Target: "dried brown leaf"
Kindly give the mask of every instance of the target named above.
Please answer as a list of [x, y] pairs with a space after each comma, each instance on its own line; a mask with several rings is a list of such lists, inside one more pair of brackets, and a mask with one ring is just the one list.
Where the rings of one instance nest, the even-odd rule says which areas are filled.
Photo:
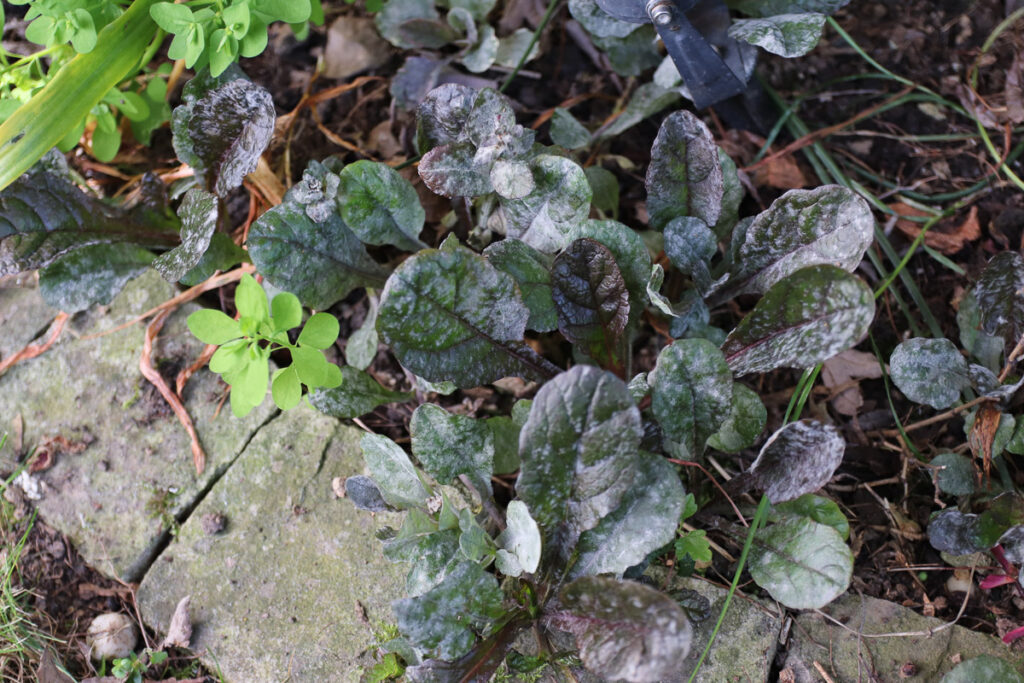
[[[956, 254], [969, 243], [981, 237], [981, 231], [977, 206], [972, 206], [966, 218], [959, 222], [951, 221], [944, 221], [930, 228], [924, 239], [926, 245], [948, 255]], [[909, 238], [914, 239], [920, 234], [923, 224], [901, 217], [895, 224], [897, 229]], [[899, 202], [888, 205], [897, 215], [907, 217], [931, 217], [928, 213], [909, 205]]]
[[770, 159], [766, 164], [757, 168], [754, 172], [752, 178], [754, 184], [758, 187], [770, 187], [784, 190], [797, 189], [808, 187], [810, 183], [791, 154]]
[[832, 399], [833, 405], [838, 413], [850, 416], [856, 415], [864, 400], [858, 382], [863, 379], [873, 379], [881, 377], [881, 368], [874, 354], [850, 349], [825, 361], [822, 370], [822, 378], [825, 385], [835, 393]]
[[185, 596], [178, 603], [173, 614], [168, 628], [167, 635], [161, 644], [161, 648], [172, 647], [188, 648], [192, 633], [192, 626], [189, 614], [190, 596]]
[[1024, 87], [1022, 83], [1024, 79], [1024, 54], [1017, 52], [1010, 67], [1006, 73], [1005, 87], [1006, 115], [1010, 122], [1018, 125], [1024, 122]]

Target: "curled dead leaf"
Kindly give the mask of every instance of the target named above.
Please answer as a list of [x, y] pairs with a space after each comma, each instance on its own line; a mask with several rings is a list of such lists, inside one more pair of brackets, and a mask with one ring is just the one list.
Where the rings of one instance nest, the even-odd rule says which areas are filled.
[[[961, 221], [943, 221], [929, 229], [924, 238], [924, 244], [947, 255], [953, 255], [961, 250], [969, 243], [981, 238], [981, 231], [977, 206], [972, 206], [966, 218]], [[931, 217], [931, 214], [906, 204], [898, 202], [887, 206], [899, 217], [894, 226], [910, 239], [916, 238], [921, 232], [922, 224], [908, 218]]]
[[821, 375], [825, 386], [831, 390], [833, 406], [839, 414], [855, 416], [864, 402], [858, 382], [864, 379], [875, 379], [881, 377], [881, 367], [873, 354], [852, 349], [843, 352], [824, 362]]
[[176, 607], [171, 619], [166, 636], [161, 645], [161, 648], [172, 647], [188, 648], [192, 633], [192, 626], [189, 614], [190, 600], [190, 596], [186, 596], [180, 600]]

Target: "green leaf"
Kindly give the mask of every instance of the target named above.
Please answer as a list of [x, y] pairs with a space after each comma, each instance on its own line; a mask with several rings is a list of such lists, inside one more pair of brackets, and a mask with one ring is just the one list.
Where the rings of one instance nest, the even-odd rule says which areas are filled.
[[749, 471], [772, 503], [779, 503], [795, 499], [805, 494], [819, 490], [829, 481], [841, 462], [845, 451], [845, 441], [835, 427], [815, 421], [800, 421], [787, 424], [774, 433], [765, 443]]
[[683, 98], [675, 88], [665, 88], [655, 83], [645, 83], [637, 88], [622, 112], [613, 122], [598, 133], [597, 138], [602, 141], [614, 138], [651, 116], [677, 103]]
[[239, 369], [248, 359], [248, 341], [245, 339], [237, 339], [239, 340], [227, 342], [219, 347], [210, 360], [209, 367], [212, 372], [229, 375]]
[[451, 413], [434, 404], [422, 404], [413, 413], [409, 427], [411, 435], [413, 453], [429, 474], [443, 484], [449, 483], [460, 475], [466, 475], [483, 498], [489, 497], [491, 492], [490, 478], [493, 464], [494, 449], [492, 432], [486, 422]]
[[939, 489], [945, 493], [958, 496], [969, 495], [976, 490], [976, 474], [974, 466], [969, 458], [953, 453], [943, 453], [936, 456], [931, 460], [930, 464], [938, 468], [935, 475]]
[[251, 0], [256, 11], [264, 13], [269, 17], [283, 22], [292, 24], [304, 22], [310, 18], [311, 8], [310, 0]]
[[513, 279], [495, 268], [482, 257], [462, 248], [451, 251], [424, 250], [405, 261], [390, 277], [381, 297], [377, 327], [381, 336], [391, 347], [399, 361], [414, 373], [432, 382], [451, 381], [462, 387], [472, 387], [510, 375], [534, 378], [548, 375], [550, 366], [522, 342], [529, 311], [522, 302]]
[[328, 382], [328, 375], [331, 364], [326, 359], [321, 351], [307, 346], [297, 346], [289, 349], [292, 360], [292, 365], [301, 381], [312, 389], [326, 386]]
[[974, 289], [966, 292], [961, 300], [957, 315], [960, 345], [984, 366], [994, 371], [999, 371], [1004, 347], [1004, 342], [1001, 337], [988, 335], [981, 330], [981, 315]]
[[553, 143], [571, 150], [587, 147], [591, 140], [591, 133], [567, 110], [559, 107], [554, 110], [551, 120], [550, 135]]
[[488, 246], [484, 251], [484, 255], [495, 268], [513, 277], [519, 287], [524, 303], [530, 312], [526, 327], [539, 332], [548, 332], [557, 329], [558, 321], [552, 294], [551, 278], [552, 258], [538, 251], [521, 241], [510, 237]]
[[1005, 348], [1012, 348], [1024, 334], [1024, 257], [1015, 251], [1008, 251], [998, 254], [992, 258], [978, 280], [974, 290], [978, 308], [980, 312], [983, 331], [989, 335], [1001, 337], [1006, 344]]
[[372, 363], [378, 351], [379, 339], [376, 326], [378, 307], [376, 296], [370, 296], [368, 312], [361, 326], [349, 335], [345, 345], [345, 354], [346, 362], [351, 366], [360, 370], [366, 370]]
[[154, 262], [154, 267], [168, 280], [172, 282], [178, 281], [199, 264], [209, 245], [217, 226], [218, 214], [217, 197], [199, 188], [192, 188], [186, 194], [178, 210], [178, 215], [182, 222], [181, 233], [181, 245], [159, 256]]
[[552, 293], [558, 320], [558, 327], [563, 336], [592, 358], [607, 366], [618, 367], [624, 362], [626, 351], [623, 347], [625, 329], [629, 319], [629, 293], [612, 253], [598, 241], [586, 238], [575, 241], [555, 259], [551, 273]]
[[1024, 679], [1011, 663], [1005, 660], [991, 655], [982, 655], [962, 662], [949, 672], [941, 679], [940, 683], [978, 683], [985, 681], [1004, 683], [1024, 683]]
[[561, 592], [561, 609], [547, 618], [549, 623], [574, 635], [584, 666], [592, 672], [609, 680], [646, 681], [666, 680], [676, 673], [691, 648], [692, 629], [682, 609], [664, 593], [643, 584], [600, 577], [582, 577], [567, 585]]
[[728, 414], [717, 432], [709, 437], [707, 443], [711, 448], [728, 453], [736, 453], [754, 444], [762, 432], [767, 422], [767, 410], [757, 393], [745, 385], [737, 382], [733, 384], [732, 402]]
[[530, 194], [520, 199], [505, 199], [501, 201], [507, 224], [507, 236], [518, 239], [544, 253], [554, 253], [564, 248], [571, 242], [570, 231], [577, 225], [586, 220], [589, 214], [592, 192], [583, 169], [569, 158], [550, 155], [538, 155], [531, 160], [530, 165], [533, 173], [535, 188]]
[[510, 161], [500, 160], [495, 162], [490, 171], [489, 177], [492, 187], [497, 194], [506, 199], [520, 199], [526, 197], [536, 189], [535, 181], [529, 164], [522, 161]]
[[266, 293], [250, 274], [246, 273], [242, 275], [235, 293], [235, 304], [241, 318], [261, 322], [269, 319], [269, 307]]
[[287, 202], [264, 213], [251, 227], [248, 240], [249, 254], [257, 268], [270, 282], [281, 289], [295, 293], [304, 305], [317, 310], [325, 310], [357, 287], [379, 287], [384, 283], [385, 272], [367, 253], [365, 248], [338, 215], [333, 213], [320, 223], [310, 219], [300, 204]]
[[288, 292], [282, 292], [274, 296], [271, 302], [271, 314], [273, 321], [275, 330], [280, 331], [286, 331], [298, 326], [302, 323], [302, 309], [301, 304], [296, 296]]
[[616, 509], [631, 485], [639, 457], [639, 446], [642, 433], [640, 415], [625, 384], [612, 374], [589, 366], [576, 366], [545, 384], [536, 395], [520, 437], [521, 468], [516, 487], [517, 494], [528, 506], [540, 526], [547, 531], [563, 523], [576, 533], [595, 527], [601, 518]]
[[434, 7], [433, 0], [389, 0], [375, 16], [375, 22], [378, 30], [383, 37], [398, 48], [412, 48], [417, 47], [405, 38], [401, 30], [402, 25], [414, 19], [436, 20], [439, 16]]
[[816, 522], [836, 529], [844, 541], [849, 539], [849, 523], [846, 517], [835, 502], [827, 498], [808, 493], [792, 500], [773, 505], [774, 511], [780, 515], [788, 515], [806, 517]]
[[280, 410], [289, 410], [297, 406], [301, 399], [302, 390], [298, 374], [294, 367], [290, 367], [277, 370], [271, 384], [273, 401]]
[[732, 374], [721, 353], [711, 342], [701, 339], [678, 340], [660, 352], [655, 369], [647, 377], [652, 390], [651, 409], [667, 439], [682, 448], [681, 456], [690, 459], [698, 458], [703, 454], [708, 438], [720, 428], [731, 408], [733, 388]]
[[599, 166], [588, 166], [584, 170], [592, 191], [592, 203], [596, 208], [609, 213], [614, 217], [618, 217], [620, 189], [617, 177], [611, 171]]
[[206, 344], [221, 345], [231, 340], [236, 339], [242, 336], [241, 328], [238, 322], [218, 309], [203, 309], [190, 314], [187, 320], [187, 324], [190, 330], [195, 336]]
[[749, 292], [763, 293], [775, 284], [796, 271], [807, 266], [830, 264], [851, 272], [856, 269], [873, 240], [874, 220], [867, 202], [849, 189], [834, 184], [811, 190], [790, 190], [754, 219], [740, 234], [734, 235], [733, 260], [730, 270], [730, 279], [724, 290], [714, 297], [716, 301], [723, 301], [732, 296]]
[[186, 87], [183, 96], [184, 104], [174, 110], [172, 116], [173, 145], [178, 157], [193, 168], [202, 186], [224, 198], [229, 191], [239, 186], [246, 175], [256, 169], [260, 156], [271, 140], [276, 116], [272, 98], [269, 92], [248, 80], [236, 77], [198, 96]]
[[700, 219], [708, 226], [714, 226], [720, 217], [723, 194], [722, 170], [718, 158], [718, 150], [706, 125], [689, 111], [678, 111], [668, 116], [663, 122], [653, 145], [646, 180], [648, 195], [647, 203], [650, 227], [660, 230], [674, 218], [691, 216]]
[[852, 577], [853, 556], [838, 531], [831, 527], [819, 524], [805, 517], [798, 517], [772, 525], [760, 531], [755, 537], [755, 547], [751, 553], [750, 574], [757, 584], [768, 591], [775, 600], [792, 609], [820, 609], [847, 590]]
[[389, 504], [400, 509], [425, 507], [429, 494], [420, 479], [411, 461], [404, 451], [389, 438], [375, 434], [364, 434], [361, 442], [364, 458], [374, 480], [381, 490], [382, 495]]
[[487, 635], [494, 621], [503, 615], [502, 594], [494, 575], [487, 573], [478, 563], [464, 562], [456, 567], [443, 581], [421, 596], [398, 600], [391, 604], [400, 630], [414, 646], [427, 650], [442, 659], [451, 660], [466, 654], [477, 640], [477, 634]]
[[574, 226], [570, 234], [570, 241], [585, 238], [590, 238], [599, 242], [609, 250], [613, 255], [632, 298], [632, 309], [637, 316], [641, 310], [652, 265], [650, 255], [643, 241], [637, 233], [623, 224], [613, 220], [588, 220]]
[[663, 58], [657, 47], [658, 35], [653, 25], [643, 25], [623, 39], [607, 38], [594, 38], [593, 42], [599, 48], [604, 51], [613, 70], [622, 76], [629, 77], [639, 76], [645, 71], [658, 65]]
[[744, 187], [740, 181], [735, 162], [719, 147], [718, 149], [719, 163], [722, 169], [723, 179], [723, 190], [722, 207], [718, 222], [714, 226], [713, 231], [719, 239], [724, 239], [730, 235], [739, 218], [739, 209], [745, 193]]
[[376, 162], [361, 160], [348, 165], [341, 171], [338, 203], [344, 220], [350, 228], [362, 242], [374, 245], [390, 244], [408, 251], [417, 251], [427, 246], [418, 238], [426, 216], [413, 185], [387, 165]]
[[215, 232], [212, 236], [209, 246], [197, 265], [183, 277], [179, 281], [186, 286], [193, 286], [202, 282], [214, 275], [215, 271], [225, 271], [242, 262], [248, 262], [248, 253], [236, 245], [228, 234]]
[[542, 540], [539, 528], [535, 520], [531, 517], [527, 505], [519, 500], [514, 500], [509, 503], [506, 513], [506, 527], [495, 540], [499, 549], [496, 555], [496, 568], [507, 576], [517, 577], [524, 573], [531, 574], [537, 570], [541, 557]]
[[[460, 58], [466, 69], [472, 73], [481, 73], [490, 68], [494, 64], [497, 57], [500, 41], [493, 27], [488, 24], [483, 24], [479, 30], [479, 40]], [[449, 22], [452, 18], [454, 11], [449, 13]]]
[[818, 44], [826, 16], [818, 13], [800, 13], [798, 14], [785, 14], [756, 19], [741, 19], [734, 21], [727, 31], [731, 38], [758, 46], [767, 51], [783, 57], [799, 57], [809, 52]]
[[340, 330], [339, 322], [333, 315], [323, 312], [319, 312], [312, 315], [307, 321], [297, 339], [297, 343], [317, 349], [327, 349], [337, 340]]
[[578, 559], [571, 569], [569, 577], [574, 578], [587, 575], [608, 574], [620, 575], [628, 569], [642, 562], [648, 555], [671, 542], [674, 537], [686, 497], [686, 493], [674, 468], [662, 457], [647, 453], [641, 453], [633, 482], [616, 509], [602, 519], [597, 526], [583, 533], [576, 548]]
[[664, 250], [671, 263], [679, 272], [692, 278], [699, 291], [706, 294], [712, 290], [712, 278], [709, 266], [711, 260], [718, 252], [717, 237], [701, 219], [693, 217], [680, 217], [670, 220], [664, 228]]
[[928, 524], [927, 533], [930, 545], [937, 550], [955, 555], [967, 555], [977, 552], [988, 550], [991, 546], [981, 542], [978, 535], [979, 516], [975, 514], [965, 514], [954, 508], [947, 508], [934, 515]]
[[61, 257], [39, 271], [39, 292], [48, 305], [67, 313], [74, 313], [85, 309], [94, 304], [108, 305], [126, 283], [143, 273], [153, 260], [153, 253], [133, 244], [99, 244], [78, 249]]
[[459, 511], [459, 546], [462, 557], [476, 563], [487, 566], [495, 555], [495, 544], [489, 535], [476, 520], [472, 512], [467, 507]]
[[970, 386], [967, 362], [952, 342], [945, 338], [937, 339], [915, 338], [903, 342], [897, 346], [890, 359], [891, 377], [896, 386], [912, 401], [929, 405], [936, 409], [944, 409], [954, 404], [960, 397], [961, 391]]
[[461, 562], [456, 518], [455, 527], [439, 531], [436, 523], [423, 512], [417, 509], [411, 509], [408, 513], [399, 534], [384, 543], [384, 555], [390, 562], [402, 562], [411, 564], [406, 583], [406, 592], [412, 597], [424, 594], [445, 579], [450, 572]]
[[382, 405], [412, 400], [413, 392], [398, 392], [385, 389], [371, 375], [349, 366], [341, 366], [340, 371], [344, 380], [340, 386], [333, 389], [316, 391], [309, 396], [313, 406], [322, 412], [337, 418], [348, 419], [362, 416]]
[[734, 4], [738, 10], [748, 15], [760, 17], [770, 17], [776, 15], [807, 12], [817, 12], [825, 14], [832, 14], [849, 3], [850, 0], [740, 0]]
[[225, 373], [222, 378], [231, 385], [230, 401], [233, 414], [238, 418], [244, 417], [253, 409], [262, 403], [266, 395], [269, 378], [269, 352], [264, 352], [253, 344], [247, 347], [244, 362], [234, 373]]
[[804, 268], [771, 287], [755, 307], [728, 336], [721, 348], [731, 369], [738, 375], [767, 371], [781, 367], [811, 367], [856, 344], [866, 334], [875, 310], [873, 294], [866, 284], [838, 267], [826, 265]]
[[157, 25], [168, 33], [179, 33], [185, 29], [189, 24], [193, 22], [193, 13], [187, 6], [168, 2], [159, 2], [150, 7], [150, 16]]
[[234, 63], [238, 53], [238, 41], [223, 29], [218, 29], [210, 36], [210, 44], [211, 48], [208, 53], [211, 75], [218, 76], [228, 69], [230, 65]]

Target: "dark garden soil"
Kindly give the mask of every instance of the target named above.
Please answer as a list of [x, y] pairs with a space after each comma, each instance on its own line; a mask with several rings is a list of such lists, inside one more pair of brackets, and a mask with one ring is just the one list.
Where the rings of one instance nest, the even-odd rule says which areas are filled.
[[[805, 125], [816, 137], [844, 175], [862, 184], [899, 214], [914, 215], [914, 208], [892, 198], [895, 191], [917, 193], [927, 205], [946, 207], [967, 199], [955, 214], [935, 227], [925, 243], [939, 258], [919, 250], [906, 267], [937, 321], [950, 338], [957, 339], [956, 310], [961, 295], [994, 252], [1024, 246], [1024, 196], [994, 175], [993, 159], [977, 139], [974, 120], [905, 96], [918, 92], [896, 79], [871, 77], [879, 73], [829, 26], [821, 45], [808, 57], [786, 60], [762, 55], [760, 74]], [[852, 380], [817, 384], [808, 408], [842, 428], [849, 444], [843, 466], [827, 491], [840, 503], [851, 522], [851, 541], [856, 559], [853, 589], [948, 620], [959, 612], [964, 594], [950, 592], [946, 584], [952, 573], [921, 533], [939, 498], [925, 462], [941, 451], [969, 452], [962, 418], [955, 415], [910, 433], [911, 444], [895, 431], [894, 412], [904, 426], [930, 416], [894, 393], [892, 407], [882, 379], [862, 379], [851, 366]], [[1007, 109], [1024, 106], [1004, 75], [1024, 51], [1024, 32], [1009, 30], [982, 56], [984, 42], [1007, 13], [1005, 0], [910, 0], [903, 2], [854, 1], [834, 18], [871, 59], [903, 78], [1008, 127]], [[296, 114], [268, 152], [272, 168], [286, 186], [300, 178], [307, 161], [337, 153], [348, 163], [364, 157], [394, 163], [413, 157], [414, 116], [392, 107], [388, 86], [405, 57], [397, 52], [357, 86], [306, 109], [303, 98], [340, 84], [312, 76], [325, 45], [325, 29], [316, 30], [301, 44], [285, 29], [272, 33], [270, 48], [260, 57], [241, 64], [250, 76], [272, 92], [279, 115]], [[29, 536], [21, 568], [21, 583], [36, 596], [31, 605], [54, 636], [69, 643], [60, 649], [73, 673], [85, 674], [86, 661], [76, 649], [88, 620], [104, 611], [133, 610], [132, 589], [106, 579], [85, 565], [61, 537], [38, 521]], [[543, 139], [552, 108], [574, 102], [573, 113], [592, 129], [609, 118], [640, 82], [598, 67], [566, 26], [568, 12], [562, 8], [544, 38], [548, 49], [506, 91], [516, 103], [520, 122], [537, 128]], [[703, 112], [717, 139], [747, 172], [749, 194], [741, 216], [763, 209], [786, 189], [823, 184], [802, 151], [772, 157], [795, 139], [783, 128], [760, 165], [752, 168], [765, 137], [726, 127], [714, 112]], [[647, 120], [593, 152], [587, 162], [600, 164], [617, 175], [621, 186], [620, 220], [637, 229], [645, 228], [643, 175], [662, 114]], [[90, 182], [110, 195], [122, 190], [126, 179], [147, 170], [170, 171], [176, 166], [168, 130], [158, 131], [152, 148], [125, 147], [114, 172], [80, 154], [71, 159]], [[1024, 623], [1024, 597], [1005, 587], [975, 594], [959, 624], [999, 636]], [[500, 392], [485, 388], [429, 398], [455, 411], [478, 417], [507, 411], [514, 396], [530, 396], [536, 387], [508, 380]], [[874, 342], [884, 357], [924, 319], [912, 302], [909, 319], [888, 293], [881, 299], [871, 338], [857, 349], [870, 354]], [[769, 408], [769, 430], [779, 427], [799, 374], [786, 370], [758, 378], [756, 388]], [[366, 427], [405, 443], [414, 403], [385, 406], [361, 418]], [[649, 370], [668, 332], [654, 319], [635, 345], [634, 369]], [[436, 246], [446, 232], [439, 221], [453, 206], [417, 184], [428, 212], [424, 240]], [[341, 339], [361, 325], [368, 308], [362, 290], [332, 308], [342, 322]], [[370, 372], [388, 388], [411, 390], [410, 380], [390, 354], [378, 354]], [[904, 253], [920, 225], [876, 213], [897, 252]], [[235, 228], [243, 232], [261, 199], [249, 186], [239, 191], [231, 206]], [[525, 9], [526, 27], [533, 27], [547, 3], [525, 0], [511, 4]], [[718, 557], [706, 575], [727, 584], [731, 567]], [[568, 345], [542, 349], [556, 363], [571, 360]], [[343, 3], [333, 3], [328, 19], [361, 11]], [[720, 465], [733, 473], [749, 463], [752, 454]], [[1003, 155], [1011, 147], [1010, 132], [992, 137]], [[836, 399], [861, 400], [856, 409], [839, 412]], [[714, 491], [696, 471], [688, 486]], [[209, 305], [225, 307], [231, 292], [211, 296]], [[880, 276], [867, 264], [860, 273], [876, 286]], [[1011, 474], [1024, 485], [1024, 468], [1011, 460]], [[718, 543], [734, 552], [736, 542], [710, 532]], [[964, 85], [975, 67], [979, 76], [974, 93]], [[742, 311], [719, 311], [723, 325]], [[879, 109], [880, 104], [902, 97], [896, 107]]]

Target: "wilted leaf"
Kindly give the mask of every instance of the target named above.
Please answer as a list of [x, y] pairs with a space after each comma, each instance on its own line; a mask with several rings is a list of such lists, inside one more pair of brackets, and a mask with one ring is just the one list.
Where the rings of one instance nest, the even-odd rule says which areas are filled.
[[[981, 229], [978, 219], [978, 209], [976, 205], [970, 208], [967, 218], [959, 222], [951, 221], [943, 221], [929, 229], [924, 238], [925, 245], [939, 250], [948, 255], [955, 255], [967, 244], [981, 237]], [[935, 215], [901, 202], [896, 202], [887, 206], [898, 215], [930, 218]], [[922, 223], [905, 218], [901, 218], [896, 221], [896, 228], [913, 240], [922, 231]]]
[[536, 521], [531, 517], [526, 504], [519, 500], [514, 500], [509, 503], [506, 513], [506, 529], [494, 540], [499, 548], [496, 555], [496, 568], [507, 576], [519, 576], [523, 573], [532, 573], [537, 570], [541, 557], [541, 535]]
[[67, 313], [74, 313], [85, 309], [94, 304], [108, 305], [121, 290], [127, 282], [143, 273], [152, 263], [155, 255], [148, 250], [132, 244], [98, 244], [77, 249], [61, 257], [39, 271], [39, 292], [48, 305]]
[[491, 491], [490, 478], [493, 467], [494, 447], [492, 433], [485, 421], [451, 413], [434, 404], [422, 404], [414, 411], [410, 424], [413, 453], [429, 474], [443, 484], [447, 484], [460, 475], [467, 475], [482, 497], [488, 497]]
[[668, 116], [663, 122], [653, 145], [646, 180], [648, 194], [647, 207], [652, 228], [661, 229], [674, 218], [690, 216], [701, 219], [708, 226], [714, 226], [719, 219], [724, 191], [722, 169], [719, 163], [718, 150], [706, 125], [689, 111], [678, 111]]
[[719, 349], [709, 341], [702, 339], [684, 339], [664, 348], [659, 355], [656, 367], [647, 375], [652, 391], [651, 409], [666, 438], [683, 449], [682, 456], [692, 460], [703, 454], [708, 438], [722, 426], [732, 407], [733, 381], [732, 374]]
[[455, 659], [467, 653], [476, 641], [478, 633], [486, 635], [492, 623], [504, 613], [502, 606], [502, 594], [495, 576], [486, 572], [479, 564], [465, 561], [447, 575], [443, 581], [426, 593], [417, 597], [398, 600], [391, 604], [400, 630], [413, 644], [447, 660]]
[[756, 216], [741, 235], [735, 235], [734, 253], [729, 282], [715, 300], [723, 300], [738, 294], [752, 292], [762, 293], [787, 276], [804, 267], [822, 264], [830, 264], [851, 272], [858, 266], [873, 238], [874, 220], [867, 202], [846, 188], [833, 185], [810, 190], [791, 190], [775, 201], [769, 209]]
[[190, 596], [186, 596], [177, 603], [167, 630], [167, 634], [161, 645], [161, 648], [171, 647], [188, 648], [193, 631], [189, 613], [190, 603]]
[[733, 372], [738, 375], [767, 371], [780, 367], [811, 367], [856, 344], [866, 334], [875, 310], [874, 298], [870, 289], [859, 279], [834, 266], [822, 265], [802, 269], [771, 287], [753, 309], [730, 334], [721, 348]]
[[378, 486], [384, 499], [392, 506], [400, 508], [421, 507], [425, 506], [429, 495], [407, 454], [392, 440], [380, 435], [372, 434], [364, 434], [361, 441], [362, 450], [367, 466], [370, 470], [374, 481]]
[[955, 453], [941, 453], [933, 458], [929, 464], [936, 468], [935, 475], [938, 488], [945, 493], [958, 496], [972, 494], [976, 488], [976, 472], [973, 464], [969, 458]]
[[776, 503], [788, 501], [818, 490], [828, 482], [842, 461], [845, 450], [845, 442], [835, 427], [817, 422], [801, 421], [787, 424], [772, 435], [763, 446], [757, 458], [750, 467], [750, 472], [771, 502]]
[[529, 311], [521, 300], [513, 279], [467, 249], [458, 248], [451, 251], [423, 250], [404, 262], [390, 277], [382, 294], [378, 317], [378, 330], [403, 365], [431, 382], [451, 381], [462, 387], [471, 387], [512, 375], [534, 378], [550, 375], [550, 365], [522, 342]]
[[516, 238], [544, 253], [554, 253], [566, 247], [572, 239], [570, 232], [578, 224], [586, 220], [589, 214], [592, 191], [583, 169], [569, 158], [550, 155], [538, 155], [530, 161], [535, 187], [531, 193], [520, 199], [503, 199], [501, 203], [508, 225], [508, 236]]
[[1007, 344], [1005, 348], [1013, 348], [1024, 333], [1024, 258], [1017, 251], [1006, 251], [993, 257], [981, 275], [974, 291], [981, 318], [982, 328], [987, 334], [1001, 337]]
[[641, 563], [648, 555], [671, 542], [676, 532], [686, 493], [674, 468], [662, 457], [642, 452], [631, 487], [615, 510], [602, 519], [598, 525], [582, 534], [576, 547], [578, 558], [570, 571], [570, 578], [601, 574], [621, 574], [631, 567]]
[[411, 392], [397, 392], [386, 389], [369, 374], [350, 366], [339, 366], [343, 378], [341, 386], [330, 389], [318, 389], [309, 395], [310, 402], [319, 411], [337, 418], [348, 419], [361, 416], [372, 411], [382, 405], [408, 401], [415, 395]]
[[581, 659], [587, 669], [609, 680], [623, 680], [637, 683], [664, 679], [676, 672], [691, 647], [692, 632], [689, 622], [682, 610], [671, 598], [653, 588], [635, 582], [599, 577], [583, 577], [567, 585], [561, 592], [561, 609], [547, 618], [548, 623], [575, 636]]
[[558, 327], [563, 336], [591, 357], [605, 365], [617, 366], [624, 361], [622, 345], [623, 337], [629, 317], [629, 293], [612, 253], [598, 241], [586, 238], [575, 241], [555, 259], [551, 273], [552, 293], [558, 320]]
[[194, 169], [197, 177], [205, 188], [222, 197], [241, 184], [244, 177], [255, 169], [260, 156], [269, 143], [273, 134], [276, 113], [270, 93], [259, 85], [226, 71], [220, 84], [204, 92], [205, 83], [183, 90], [183, 104], [175, 109], [172, 115], [172, 126], [174, 149], [180, 159]]
[[751, 555], [750, 574], [757, 584], [768, 591], [775, 600], [792, 609], [820, 609], [843, 593], [849, 586], [852, 577], [853, 555], [835, 528], [817, 523], [806, 517], [797, 517], [780, 522], [758, 532]]
[[170, 282], [177, 282], [199, 264], [208, 248], [217, 226], [218, 214], [217, 197], [199, 188], [193, 188], [187, 192], [178, 210], [178, 215], [182, 222], [181, 233], [181, 244], [158, 257], [152, 265]]
[[427, 246], [418, 238], [425, 219], [425, 214], [415, 190], [411, 183], [385, 164], [364, 160], [360, 160], [346, 166], [340, 173], [339, 202], [342, 218], [361, 241], [367, 244], [377, 245], [390, 244], [409, 251], [416, 251]]
[[497, 269], [511, 275], [519, 286], [524, 303], [530, 311], [527, 327], [538, 332], [548, 332], [557, 329], [558, 321], [552, 296], [551, 277], [552, 258], [536, 250], [519, 240], [508, 238], [491, 245], [484, 250], [484, 255]]
[[756, 391], [736, 381], [733, 385], [731, 406], [728, 414], [717, 432], [708, 438], [707, 445], [719, 451], [734, 453], [750, 446], [757, 440], [764, 428], [767, 421], [767, 410]]
[[317, 310], [324, 310], [345, 296], [353, 289], [364, 286], [381, 287], [387, 272], [370, 258], [361, 242], [336, 213], [332, 213], [322, 222], [314, 222], [299, 204], [287, 202], [264, 213], [251, 227], [248, 239], [249, 255], [259, 271], [274, 285], [299, 297], [303, 304]]
[[967, 363], [951, 341], [944, 339], [913, 338], [899, 344], [890, 358], [891, 378], [896, 385], [911, 401], [929, 405], [937, 410], [949, 407], [959, 399], [962, 390], [970, 385]]
[[734, 39], [744, 41], [758, 46], [769, 52], [785, 57], [796, 57], [804, 55], [817, 45], [825, 19], [824, 14], [813, 13], [781, 14], [758, 19], [740, 19], [733, 22], [728, 31], [728, 35]]
[[355, 475], [345, 479], [344, 488], [345, 495], [358, 509], [376, 512], [395, 510], [384, 499], [379, 487], [371, 478], [363, 475]]
[[516, 487], [517, 494], [529, 507], [534, 518], [543, 529], [548, 530], [564, 522], [576, 533], [595, 527], [600, 519], [615, 509], [632, 483], [642, 431], [640, 414], [623, 382], [613, 375], [593, 367], [577, 366], [546, 383], [536, 395], [520, 437], [521, 470]]
[[1011, 663], [991, 655], [981, 655], [958, 664], [942, 678], [940, 683], [979, 683], [983, 681], [1006, 683], [1024, 683], [1024, 679]]

